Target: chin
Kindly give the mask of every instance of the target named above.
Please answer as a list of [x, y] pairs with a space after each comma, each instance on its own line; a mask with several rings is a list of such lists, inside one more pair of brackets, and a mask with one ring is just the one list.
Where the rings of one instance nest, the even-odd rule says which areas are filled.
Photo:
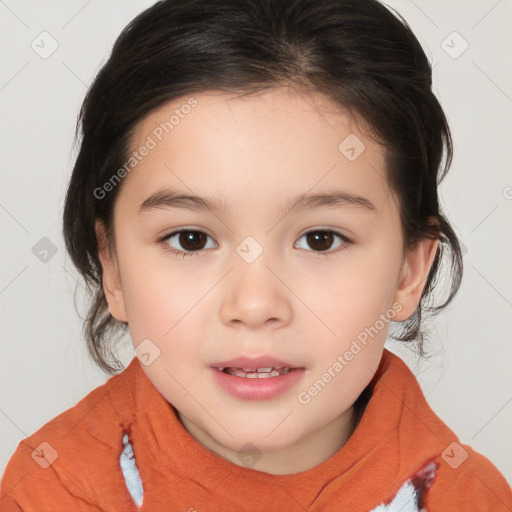
[[264, 453], [276, 452], [287, 448], [299, 440], [297, 431], [289, 432], [284, 430], [278, 433], [268, 435], [276, 425], [269, 429], [257, 428], [251, 428], [237, 430], [233, 429], [229, 430], [233, 437], [229, 437], [224, 431], [220, 437], [216, 436], [215, 439], [218, 443], [231, 450], [238, 452], [252, 451]]

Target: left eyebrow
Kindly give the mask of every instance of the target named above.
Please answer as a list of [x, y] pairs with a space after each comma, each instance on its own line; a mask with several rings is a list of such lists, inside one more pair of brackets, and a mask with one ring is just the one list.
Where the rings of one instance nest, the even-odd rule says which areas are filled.
[[353, 207], [375, 213], [377, 209], [371, 201], [363, 197], [359, 196], [340, 190], [335, 190], [326, 192], [314, 194], [301, 194], [290, 200], [283, 207], [282, 213], [324, 207]]
[[[139, 214], [156, 209], [167, 208], [177, 208], [201, 211], [228, 213], [231, 211], [225, 201], [214, 197], [206, 196], [201, 197], [193, 194], [187, 194], [167, 188], [158, 190], [142, 202], [138, 209]], [[354, 207], [363, 211], [375, 212], [377, 209], [371, 201], [363, 197], [339, 190], [325, 192], [314, 194], [301, 194], [291, 199], [285, 203], [281, 211], [282, 214], [308, 209], [324, 207]]]

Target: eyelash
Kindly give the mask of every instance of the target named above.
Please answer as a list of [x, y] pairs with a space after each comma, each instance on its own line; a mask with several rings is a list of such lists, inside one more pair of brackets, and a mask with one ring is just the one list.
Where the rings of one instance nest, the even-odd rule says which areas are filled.
[[[202, 233], [211, 238], [207, 233], [197, 229], [183, 229], [174, 231], [162, 237], [158, 241], [163, 247], [165, 251], [184, 258], [190, 256], [195, 256], [204, 251], [203, 250], [191, 251], [180, 251], [170, 247], [167, 241], [174, 236], [184, 232]], [[299, 239], [310, 233], [320, 232], [323, 233], [331, 233], [340, 238], [344, 243], [334, 250], [324, 251], [307, 251], [313, 253], [315, 256], [324, 257], [330, 256], [339, 252], [350, 249], [352, 241], [337, 231], [329, 229], [313, 229], [302, 234]]]

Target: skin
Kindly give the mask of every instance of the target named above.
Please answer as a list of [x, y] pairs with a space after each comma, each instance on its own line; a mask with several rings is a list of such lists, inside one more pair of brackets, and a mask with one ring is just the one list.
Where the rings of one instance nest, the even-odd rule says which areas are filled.
[[[236, 454], [250, 441], [263, 455], [253, 468], [273, 474], [289, 474], [308, 470], [334, 455], [346, 442], [358, 424], [353, 404], [374, 375], [383, 351], [389, 323], [307, 404], [301, 404], [297, 397], [323, 375], [366, 327], [373, 326], [382, 314], [399, 305], [394, 321], [406, 320], [416, 309], [436, 252], [438, 240], [426, 239], [405, 252], [397, 202], [385, 178], [384, 147], [367, 138], [355, 121], [320, 94], [283, 87], [243, 99], [215, 91], [194, 95], [199, 104], [124, 178], [114, 209], [115, 250], [109, 250], [101, 221], [96, 223], [99, 251], [104, 273], [104, 289], [111, 314], [119, 321], [128, 322], [134, 348], [148, 337], [161, 352], [151, 365], [141, 367], [155, 387], [174, 406], [185, 429], [206, 448], [237, 465], [244, 465]], [[302, 380], [294, 388], [273, 399], [257, 401], [234, 398], [215, 383], [209, 365], [238, 356], [271, 355], [306, 369]], [[222, 198], [231, 211], [214, 213], [166, 207], [137, 213], [144, 200], [161, 187], [171, 187], [190, 194]], [[338, 188], [369, 200], [376, 210], [348, 205], [324, 207], [282, 214], [284, 201], [299, 194], [330, 191]], [[158, 108], [140, 123], [132, 141], [132, 150], [138, 150], [154, 129], [187, 101], [187, 97]], [[195, 246], [181, 245], [178, 235], [162, 243], [158, 240], [183, 226], [208, 234], [193, 256], [182, 257], [165, 250], [165, 246], [183, 251]], [[337, 148], [349, 134], [355, 134], [367, 147], [355, 161], [349, 161]], [[247, 263], [235, 250], [248, 235], [254, 238], [264, 251], [253, 263]], [[334, 235], [323, 253], [321, 244], [308, 240], [304, 234], [321, 229], [335, 230], [350, 239], [342, 248], [343, 240]]]

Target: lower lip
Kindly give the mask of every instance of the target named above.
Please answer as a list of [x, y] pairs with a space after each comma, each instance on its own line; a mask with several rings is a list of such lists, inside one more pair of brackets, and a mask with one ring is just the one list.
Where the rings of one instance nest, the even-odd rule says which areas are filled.
[[285, 374], [276, 377], [262, 378], [247, 378], [239, 377], [225, 373], [216, 368], [211, 368], [216, 381], [223, 389], [236, 398], [251, 400], [265, 400], [273, 398], [288, 390], [300, 381], [304, 374], [305, 368], [299, 368], [292, 370]]

